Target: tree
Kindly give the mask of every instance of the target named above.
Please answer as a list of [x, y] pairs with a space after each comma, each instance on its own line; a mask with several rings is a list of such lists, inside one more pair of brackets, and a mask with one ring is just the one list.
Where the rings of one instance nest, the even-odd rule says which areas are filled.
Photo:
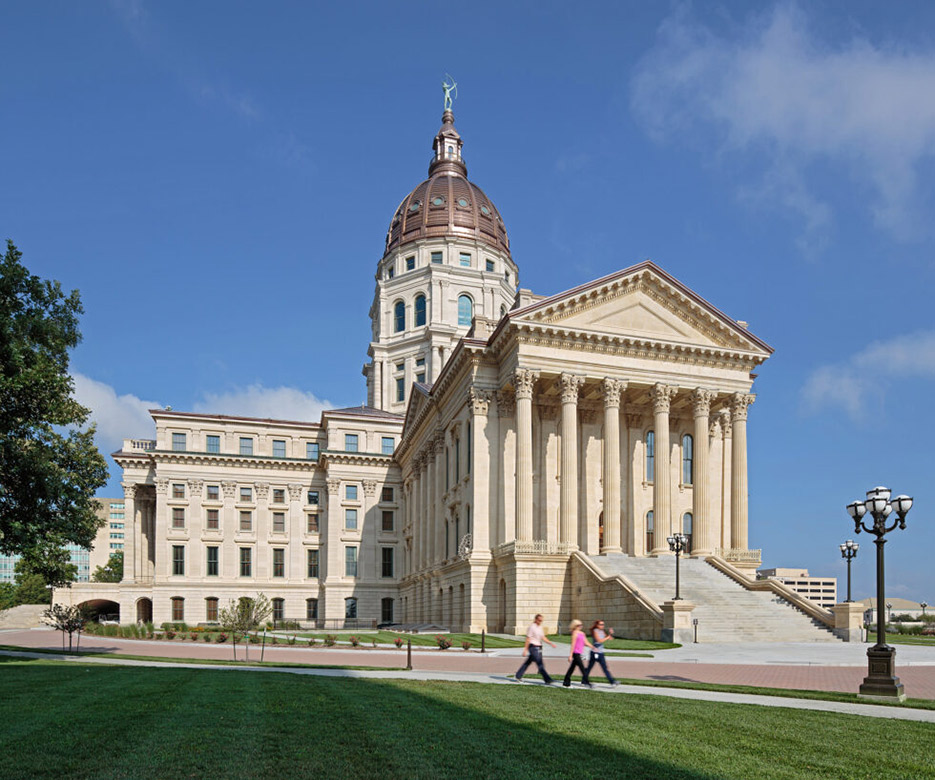
[[56, 587], [70, 583], [70, 556], [65, 547], [70, 542], [89, 549], [103, 520], [95, 512], [94, 492], [107, 482], [106, 462], [93, 443], [94, 427], [82, 430], [91, 413], [73, 398], [73, 382], [69, 372], [69, 352], [80, 340], [78, 317], [83, 311], [77, 290], [65, 295], [59, 283], [30, 274], [20, 261], [21, 254], [10, 240], [0, 263], [0, 554], [22, 556], [27, 570], [41, 575]]
[[236, 601], [231, 600], [228, 606], [219, 611], [219, 623], [221, 628], [231, 634], [234, 657], [236, 661], [236, 639], [238, 634], [243, 635], [245, 640], [245, 657], [249, 661], [249, 632], [268, 620], [272, 612], [272, 607], [268, 598], [262, 593], [257, 593], [255, 598], [241, 597]]
[[1, 611], [11, 608], [17, 604], [16, 599], [17, 586], [10, 582], [0, 582], [0, 611]]
[[29, 604], [47, 604], [51, 603], [51, 591], [44, 577], [40, 574], [26, 574], [19, 577], [16, 590], [16, 602], [18, 605]]
[[80, 645], [80, 634], [86, 622], [86, 618], [80, 607], [60, 604], [54, 604], [42, 614], [41, 621], [62, 632], [62, 642], [64, 651], [64, 637], [67, 632], [69, 642], [67, 650], [72, 651], [72, 635], [78, 632], [76, 651]]
[[106, 565], [97, 567], [91, 578], [92, 582], [118, 583], [123, 580], [124, 559], [124, 554], [122, 550], [112, 553]]

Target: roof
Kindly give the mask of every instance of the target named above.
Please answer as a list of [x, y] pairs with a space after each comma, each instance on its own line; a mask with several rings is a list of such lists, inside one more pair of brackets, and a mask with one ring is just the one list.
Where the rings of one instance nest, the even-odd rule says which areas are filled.
[[149, 412], [154, 418], [159, 417], [184, 417], [202, 419], [208, 419], [255, 422], [270, 424], [308, 426], [319, 427], [319, 422], [289, 420], [270, 418], [260, 418], [237, 415], [228, 415], [204, 413], [178, 411], [167, 409], [150, 409]]
[[[901, 598], [887, 598], [885, 604], [892, 604], [892, 611], [907, 610], [921, 610], [921, 603]], [[862, 599], [856, 601], [870, 608], [876, 609], [876, 597], [869, 597]]]
[[323, 416], [332, 416], [336, 415], [351, 416], [360, 416], [378, 418], [395, 421], [401, 421], [404, 417], [398, 414], [364, 405], [343, 408], [337, 409], [330, 409], [323, 412]]

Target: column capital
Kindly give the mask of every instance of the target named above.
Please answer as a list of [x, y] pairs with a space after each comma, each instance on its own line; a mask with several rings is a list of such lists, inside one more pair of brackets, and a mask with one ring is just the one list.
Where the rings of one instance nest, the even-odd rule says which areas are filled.
[[693, 414], [695, 418], [709, 416], [710, 412], [711, 403], [716, 396], [716, 392], [700, 387], [694, 390], [691, 395], [693, 410]]
[[254, 485], [256, 490], [256, 494], [258, 499], [266, 500], [268, 498], [269, 490], [269, 482], [255, 482]]
[[201, 493], [204, 484], [203, 480], [194, 478], [191, 478], [187, 480], [189, 488], [190, 494], [193, 496]]
[[650, 394], [653, 402], [653, 409], [655, 414], [669, 412], [672, 398], [676, 395], [678, 388], [660, 383], [656, 383], [653, 387]]
[[156, 493], [164, 495], [167, 493], [169, 481], [168, 479], [161, 478], [155, 480]]
[[340, 479], [335, 478], [327, 479], [327, 490], [330, 495], [338, 495], [340, 490]]
[[487, 416], [489, 409], [489, 405], [492, 397], [492, 393], [488, 391], [472, 385], [469, 389], [469, 397], [471, 404], [471, 410], [474, 415]]
[[735, 393], [731, 396], [730, 405], [730, 410], [731, 418], [734, 422], [747, 419], [747, 409], [755, 400], [755, 395], [751, 394]]
[[226, 499], [230, 499], [234, 498], [236, 489], [236, 481], [226, 480], [221, 482], [223, 494]]
[[732, 419], [731, 412], [727, 409], [721, 409], [718, 413], [718, 417], [722, 433], [725, 438], [731, 435], [732, 431]]
[[124, 493], [125, 499], [132, 500], [134, 499], [137, 491], [138, 485], [135, 483], [121, 483]]
[[559, 378], [559, 382], [561, 389], [561, 398], [562, 404], [576, 404], [578, 399], [579, 391], [584, 382], [584, 378], [578, 375], [567, 373], [562, 373]]
[[287, 485], [290, 501], [297, 501], [301, 500], [303, 488], [303, 485], [299, 483], [290, 483]]
[[602, 380], [601, 387], [605, 408], [615, 407], [619, 408], [621, 395], [627, 386], [627, 381], [614, 379], [608, 377]]
[[528, 369], [516, 369], [514, 376], [515, 395], [517, 399], [521, 399], [532, 400], [533, 388], [535, 383], [539, 377], [539, 372]]
[[445, 449], [445, 436], [444, 431], [438, 431], [432, 439], [431, 442], [431, 448], [435, 455], [439, 456], [443, 454]]
[[368, 480], [364, 479], [362, 483], [365, 495], [370, 496], [374, 496], [376, 493], [377, 482], [374, 480]]
[[498, 416], [501, 418], [510, 418], [514, 416], [515, 412], [515, 394], [504, 391], [498, 391], [497, 396], [497, 404]]

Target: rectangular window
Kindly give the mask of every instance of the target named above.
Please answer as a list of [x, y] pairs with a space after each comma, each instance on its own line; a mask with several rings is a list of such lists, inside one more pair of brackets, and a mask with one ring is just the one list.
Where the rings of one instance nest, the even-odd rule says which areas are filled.
[[381, 569], [383, 577], [394, 577], [394, 548], [390, 547], [383, 547], [381, 550]]
[[358, 448], [359, 438], [357, 434], [345, 434], [345, 452], [358, 452]]
[[426, 376], [424, 372], [420, 372], [416, 374], [416, 382], [423, 384], [425, 383], [425, 376]]
[[381, 619], [383, 623], [394, 623], [394, 599], [389, 597], [381, 599]]
[[207, 492], [206, 495], [207, 500], [220, 500], [220, 490], [218, 485], [208, 485], [206, 489]]
[[173, 575], [178, 576], [183, 576], [185, 573], [185, 547], [181, 545], [173, 545], [172, 570]]
[[108, 538], [115, 539], [122, 539], [124, 538], [124, 534], [122, 533], [110, 533]]
[[282, 458], [286, 457], [286, 444], [285, 440], [273, 440], [272, 453], [274, 457]]
[[240, 531], [248, 532], [252, 530], [252, 512], [248, 511], [240, 511], [240, 522], [239, 527]]
[[393, 279], [395, 274], [395, 266], [392, 265], [387, 268], [387, 278], [389, 279]]
[[184, 622], [184, 599], [180, 597], [175, 597], [171, 599], [171, 608], [172, 620], [176, 622]]
[[239, 451], [241, 455], [253, 455], [253, 439], [249, 437], [240, 437], [239, 442]]
[[493, 260], [487, 259], [486, 262], [486, 271], [489, 272], [494, 272], [495, 270], [495, 264]]
[[355, 509], [345, 509], [345, 528], [351, 530], [356, 530], [358, 521], [357, 510]]
[[382, 512], [382, 531], [387, 532], [393, 532], [395, 524], [394, 521], [394, 512], [390, 510], [386, 510]]
[[443, 264], [443, 253], [440, 251], [432, 251], [431, 254], [431, 262], [434, 264]]
[[406, 271], [410, 271], [414, 270], [415, 266], [415, 256], [411, 256], [406, 258], [405, 262], [406, 264]]
[[308, 514], [307, 517], [307, 533], [318, 533], [319, 529], [319, 521], [318, 514]]
[[205, 600], [206, 606], [206, 622], [214, 623], [218, 621], [218, 598], [208, 598]]
[[282, 548], [273, 548], [273, 577], [280, 578], [285, 576], [284, 567], [285, 569], [285, 550]]
[[244, 547], [240, 549], [240, 577], [252, 577], [252, 548]]
[[319, 505], [319, 491], [309, 490], [307, 493], [307, 503], [310, 505]]
[[185, 485], [182, 483], [172, 483], [172, 498], [177, 499], [185, 499]]
[[383, 486], [381, 493], [381, 502], [390, 502], [394, 501], [394, 488], [390, 486]]
[[273, 512], [273, 533], [285, 533], [285, 513], [281, 512]]
[[253, 498], [252, 492], [252, 488], [248, 487], [240, 487], [240, 501], [243, 502], [248, 503], [252, 502]]
[[215, 546], [208, 546], [206, 549], [207, 554], [206, 563], [206, 576], [219, 576], [219, 547]]
[[398, 372], [403, 372], [405, 369], [405, 362], [400, 362], [395, 365], [395, 371]]
[[177, 507], [172, 509], [172, 528], [181, 529], [185, 527], [185, 509]]
[[274, 622], [284, 620], [284, 599], [280, 598], [276, 598], [272, 600], [272, 618]]
[[319, 461], [319, 444], [316, 442], [306, 442], [306, 459], [313, 461]]
[[209, 530], [219, 530], [219, 510], [215, 509], [208, 509], [206, 512], [206, 528]]
[[395, 441], [393, 437], [382, 437], [381, 442], [381, 448], [382, 454], [387, 455], [392, 455], [394, 451], [395, 447]]
[[210, 454], [220, 454], [220, 436], [216, 435], [206, 435], [206, 452]]
[[509, 285], [510, 281], [510, 273], [507, 269], [504, 273], [504, 278], [505, 280]]
[[172, 433], [172, 451], [186, 451], [186, 434], [182, 433]]
[[463, 253], [463, 252], [459, 254], [459, 260], [460, 266], [465, 267], [471, 267], [471, 255], [468, 253]]
[[396, 380], [396, 402], [403, 402], [405, 399], [405, 379], [402, 377], [398, 377]]
[[349, 485], [351, 484], [345, 486], [345, 500], [352, 501], [358, 500], [358, 489], [357, 485]]
[[345, 548], [345, 577], [358, 577], [358, 548], [356, 547], [349, 546]]
[[311, 579], [318, 579], [320, 575], [319, 562], [319, 549], [309, 549], [307, 552], [307, 577]]
[[416, 359], [416, 365], [417, 367], [421, 367], [425, 365], [425, 359], [424, 357], [420, 357]]
[[307, 607], [306, 614], [306, 620], [318, 620], [318, 599], [310, 598], [306, 600]]
[[273, 503], [280, 504], [285, 504], [285, 489], [273, 489]]

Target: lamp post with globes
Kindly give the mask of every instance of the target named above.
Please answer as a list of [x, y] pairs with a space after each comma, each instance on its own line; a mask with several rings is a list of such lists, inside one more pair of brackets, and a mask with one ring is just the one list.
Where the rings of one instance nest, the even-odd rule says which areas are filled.
[[679, 562], [680, 554], [687, 549], [689, 540], [687, 536], [682, 533], [667, 537], [670, 550], [675, 553], [676, 563], [676, 592], [673, 601], [681, 600], [680, 591], [679, 568]]
[[[876, 536], [877, 588], [876, 598], [877, 612], [877, 643], [868, 649], [868, 675], [859, 688], [859, 697], [891, 701], [895, 699], [902, 702], [905, 698], [904, 688], [895, 675], [895, 648], [886, 645], [885, 638], [886, 620], [883, 608], [885, 603], [884, 554], [885, 535], [896, 528], [905, 529], [906, 525], [905, 519], [913, 503], [912, 498], [902, 494], [891, 499], [891, 490], [881, 486], [867, 492], [866, 501], [854, 501], [847, 505], [847, 510], [855, 524], [855, 532], [859, 534], [863, 530]], [[895, 511], [897, 518], [888, 526], [888, 519]], [[872, 520], [868, 526], [864, 521], [865, 515]]]
[[926, 609], [929, 605], [925, 602], [920, 602], [920, 606], [922, 610], [922, 614], [923, 618], [925, 617], [926, 613]]
[[859, 548], [858, 544], [851, 540], [848, 540], [839, 546], [842, 556], [847, 561], [847, 596], [846, 603], [852, 602], [851, 593], [851, 565], [852, 559], [856, 557]]

